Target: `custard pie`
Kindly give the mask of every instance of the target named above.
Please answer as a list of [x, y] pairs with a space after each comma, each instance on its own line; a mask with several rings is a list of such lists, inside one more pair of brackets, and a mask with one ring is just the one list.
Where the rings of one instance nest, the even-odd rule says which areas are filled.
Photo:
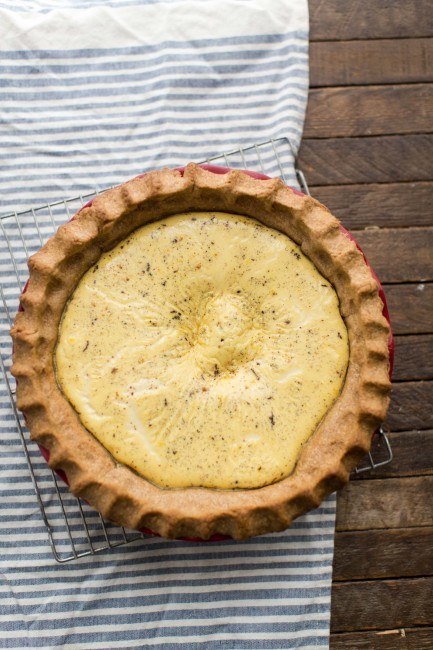
[[166, 170], [148, 173], [97, 197], [66, 224], [29, 261], [30, 276], [12, 332], [18, 407], [23, 411], [33, 439], [48, 450], [50, 467], [65, 472], [72, 492], [86, 500], [111, 521], [134, 529], [148, 529], [166, 537], [227, 535], [238, 539], [287, 528], [295, 517], [318, 505], [325, 496], [343, 485], [359, 459], [369, 450], [373, 432], [385, 416], [389, 399], [389, 329], [376, 281], [360, 252], [327, 209], [313, 199], [293, 192], [278, 179], [257, 180], [238, 170], [218, 175], [191, 163], [184, 171]]

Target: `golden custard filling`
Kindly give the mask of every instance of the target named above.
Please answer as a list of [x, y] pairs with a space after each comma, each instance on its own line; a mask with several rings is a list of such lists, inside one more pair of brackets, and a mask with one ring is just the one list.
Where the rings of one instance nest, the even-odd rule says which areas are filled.
[[303, 446], [337, 398], [344, 382], [349, 353], [348, 338], [335, 290], [289, 237], [252, 219], [224, 213], [197, 212], [181, 214], [143, 226], [106, 254], [82, 277], [63, 314], [55, 354], [58, 383], [84, 425], [116, 459], [160, 487], [171, 488], [198, 486], [223, 489], [256, 488], [278, 481], [291, 473]]

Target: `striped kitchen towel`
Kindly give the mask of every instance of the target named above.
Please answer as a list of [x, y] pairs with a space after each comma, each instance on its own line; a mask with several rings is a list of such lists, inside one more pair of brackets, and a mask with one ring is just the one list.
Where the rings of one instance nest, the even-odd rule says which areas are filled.
[[[118, 183], [151, 168], [176, 165], [282, 135], [290, 138], [296, 150], [301, 137], [308, 87], [308, 12], [306, 0], [86, 0], [0, 0], [0, 215]], [[0, 387], [1, 465], [0, 481], [1, 567], [0, 647], [61, 649], [157, 648], [278, 649], [328, 647], [335, 502], [332, 496], [319, 509], [299, 519], [289, 531], [242, 542], [223, 542], [204, 545], [155, 539], [141, 540], [111, 551], [58, 566], [51, 554], [4, 384]], [[0, 267], [2, 291], [10, 297], [18, 293], [5, 237], [0, 233]], [[7, 314], [1, 313], [0, 347], [3, 355], [10, 354]], [[265, 165], [269, 174], [279, 173], [270, 159]], [[32, 449], [36, 464], [44, 466], [37, 449]]]

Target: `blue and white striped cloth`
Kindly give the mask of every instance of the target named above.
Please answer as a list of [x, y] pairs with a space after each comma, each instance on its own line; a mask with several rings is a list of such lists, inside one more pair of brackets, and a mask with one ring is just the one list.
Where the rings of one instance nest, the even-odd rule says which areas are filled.
[[[227, 150], [282, 135], [290, 137], [296, 148], [300, 142], [308, 87], [308, 13], [306, 0], [200, 0], [0, 0], [0, 215], [121, 182], [148, 169], [202, 159]], [[335, 499], [330, 497], [321, 508], [299, 519], [288, 532], [237, 543], [227, 542], [207, 545], [151, 539], [60, 566], [51, 556], [4, 385], [0, 393], [1, 460], [0, 489], [1, 554], [0, 647], [90, 650], [116, 648], [197, 648], [222, 649], [306, 648], [328, 647]], [[1, 281], [6, 293], [16, 291], [4, 240], [0, 243]], [[7, 320], [2, 313], [0, 345], [8, 346]]]

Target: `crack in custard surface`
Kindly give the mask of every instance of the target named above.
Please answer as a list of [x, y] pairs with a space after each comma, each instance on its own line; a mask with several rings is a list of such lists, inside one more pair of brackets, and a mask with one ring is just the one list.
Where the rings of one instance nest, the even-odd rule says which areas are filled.
[[58, 383], [86, 427], [115, 458], [158, 486], [172, 488], [196, 486], [224, 489], [256, 488], [278, 481], [292, 472], [302, 447], [340, 394], [348, 363], [348, 338], [335, 290], [289, 237], [250, 218], [215, 212], [179, 214], [141, 227], [98, 261], [81, 279], [63, 314], [55, 355]]

